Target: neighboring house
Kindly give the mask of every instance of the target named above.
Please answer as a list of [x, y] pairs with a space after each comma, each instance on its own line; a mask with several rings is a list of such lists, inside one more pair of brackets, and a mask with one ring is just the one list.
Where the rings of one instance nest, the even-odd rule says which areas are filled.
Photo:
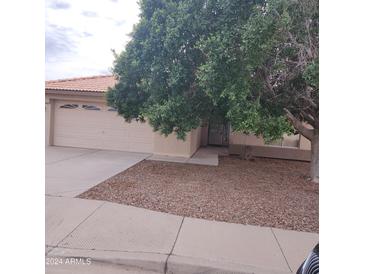
[[153, 153], [159, 155], [191, 157], [200, 146], [213, 145], [229, 146], [229, 152], [236, 153], [241, 150], [242, 145], [252, 145], [252, 155], [257, 156], [289, 159], [310, 160], [310, 142], [299, 135], [286, 136], [278, 142], [268, 145], [259, 137], [232, 132], [227, 125], [213, 125], [206, 127], [199, 127], [188, 134], [185, 141], [177, 140], [174, 134], [165, 137], [158, 132], [153, 132], [152, 127], [147, 123], [142, 123], [134, 121], [130, 123], [125, 122], [123, 118], [117, 114], [116, 110], [106, 105], [105, 94], [107, 88], [113, 86], [116, 82], [113, 76], [95, 76], [89, 77], [67, 79], [51, 81], [46, 81], [45, 89], [46, 103], [46, 141], [47, 145], [74, 147]]

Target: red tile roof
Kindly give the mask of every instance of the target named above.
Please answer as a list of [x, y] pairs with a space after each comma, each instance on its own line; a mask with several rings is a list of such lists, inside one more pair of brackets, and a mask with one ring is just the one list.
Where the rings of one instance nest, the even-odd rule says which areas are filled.
[[76, 78], [65, 79], [46, 81], [45, 86], [45, 90], [54, 90], [73, 91], [94, 92], [103, 93], [107, 91], [108, 87], [112, 87], [116, 84], [117, 80], [111, 75], [105, 75], [103, 76], [96, 76]]

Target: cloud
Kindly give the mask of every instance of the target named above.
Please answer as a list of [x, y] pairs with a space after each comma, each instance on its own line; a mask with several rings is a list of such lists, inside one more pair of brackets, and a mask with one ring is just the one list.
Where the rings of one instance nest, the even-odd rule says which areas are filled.
[[112, 74], [111, 69], [103, 69], [101, 70], [100, 71], [99, 69], [98, 74], [103, 75], [107, 75]]
[[[118, 54], [123, 50], [126, 44], [131, 38], [127, 35], [133, 30], [133, 24], [139, 21], [139, 16], [138, 0], [122, 1], [114, 1], [110, 0], [106, 1], [66, 0], [46, 0], [46, 65], [46, 79], [60, 79], [70, 77], [84, 76], [100, 74], [110, 74], [110, 69], [113, 65], [114, 57], [110, 49], [114, 48]], [[54, 3], [66, 3], [66, 5], [57, 5]], [[67, 2], [71, 3], [71, 7], [67, 8]]]
[[119, 27], [127, 23], [127, 21], [123, 19], [119, 20], [121, 19], [117, 19], [114, 17], [107, 16], [103, 18], [110, 21], [116, 26]]
[[98, 17], [98, 14], [96, 12], [90, 11], [84, 11], [81, 13], [83, 16], [90, 17]]
[[89, 37], [93, 36], [93, 34], [89, 32], [83, 32], [82, 35], [84, 37]]
[[49, 7], [53, 9], [68, 9], [72, 6], [69, 3], [56, 0], [57, 1], [54, 1], [50, 2]]
[[118, 27], [123, 25], [127, 22], [124, 20], [116, 20], [115, 23], [116, 26]]
[[51, 62], [55, 61], [59, 58], [65, 56], [70, 56], [76, 52], [76, 44], [72, 36], [76, 34], [73, 29], [55, 25], [51, 24], [47, 26], [45, 36], [46, 62]]

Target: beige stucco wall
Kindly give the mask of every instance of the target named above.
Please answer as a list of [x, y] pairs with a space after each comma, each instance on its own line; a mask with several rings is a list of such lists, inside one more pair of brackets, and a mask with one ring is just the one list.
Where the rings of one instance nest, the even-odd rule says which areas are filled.
[[262, 137], [258, 137], [252, 134], [250, 135], [242, 134], [244, 133], [231, 132], [229, 139], [230, 140], [229, 151], [230, 154], [241, 154], [243, 150], [243, 145], [247, 145], [251, 146], [251, 154], [256, 157], [263, 157], [285, 159], [297, 160], [306, 161], [310, 161], [310, 152], [311, 148], [309, 140], [302, 136], [300, 136], [298, 141], [298, 135], [284, 135], [281, 144], [277, 145], [266, 145]]
[[46, 122], [45, 129], [45, 141], [47, 145], [53, 145], [54, 124], [54, 100], [49, 98], [46, 98], [45, 109], [45, 124]]
[[187, 134], [184, 141], [178, 140], [175, 133], [171, 134], [166, 137], [158, 132], [155, 132], [154, 139], [154, 154], [159, 155], [175, 156], [186, 157], [191, 157], [196, 151], [200, 147], [201, 133], [201, 127], [193, 130]]
[[[267, 146], [264, 141], [263, 137], [258, 137], [252, 134], [248, 134], [248, 135], [241, 133], [235, 132], [231, 132], [230, 135], [229, 139], [230, 141], [230, 145], [240, 145], [261, 146]], [[296, 142], [295, 138], [298, 138], [293, 135], [284, 135], [283, 144], [283, 146], [293, 147], [295, 144], [299, 149], [306, 150], [311, 150], [311, 144], [309, 140], [302, 136], [299, 137], [299, 144], [296, 144], [297, 141]]]
[[207, 146], [208, 144], [208, 133], [209, 133], [208, 129], [209, 129], [207, 125], [206, 126], [202, 126], [201, 129], [201, 146]]
[[282, 146], [287, 147], [299, 148], [299, 145], [300, 135], [296, 134], [297, 135], [290, 135], [284, 134], [282, 142]]
[[49, 116], [50, 108], [49, 99], [48, 102], [46, 100], [45, 105], [45, 142], [48, 146], [49, 144], [49, 123], [50, 125]]
[[191, 155], [195, 153], [200, 146], [201, 144], [201, 134], [202, 132], [201, 127], [196, 128], [198, 129], [193, 129], [191, 132], [191, 140], [190, 153]]
[[234, 145], [237, 144], [250, 145], [261, 146], [265, 145], [264, 142], [263, 138], [255, 136], [256, 135], [250, 134], [245, 134], [231, 131], [230, 134], [229, 139], [229, 143]]
[[[310, 140], [301, 135], [300, 137], [299, 144], [299, 148], [305, 150], [311, 150], [311, 144]], [[308, 124], [304, 124], [307, 128], [312, 129], [314, 128], [312, 126]]]
[[185, 141], [179, 140], [176, 138], [176, 134], [171, 134], [166, 137], [158, 132], [155, 132], [154, 137], [154, 148], [153, 153], [159, 155], [175, 156], [188, 157], [190, 156], [190, 152], [191, 134], [187, 134]]
[[[251, 146], [250, 154], [255, 157], [277, 158], [278, 159], [298, 160], [303, 161], [310, 161], [311, 156], [310, 155], [310, 151], [306, 150], [289, 147], [269, 146]], [[242, 153], [243, 151], [242, 145], [236, 144], [231, 144], [229, 147], [229, 154], [238, 155]]]
[[311, 144], [310, 140], [309, 140], [303, 136], [301, 134], [299, 141], [299, 148], [305, 150], [311, 150]]

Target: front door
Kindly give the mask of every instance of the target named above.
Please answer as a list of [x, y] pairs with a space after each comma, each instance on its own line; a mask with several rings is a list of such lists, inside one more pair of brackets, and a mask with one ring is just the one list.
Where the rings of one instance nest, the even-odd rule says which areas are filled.
[[208, 144], [211, 145], [228, 146], [229, 142], [229, 127], [227, 123], [225, 124], [218, 124], [210, 123], [209, 125]]

